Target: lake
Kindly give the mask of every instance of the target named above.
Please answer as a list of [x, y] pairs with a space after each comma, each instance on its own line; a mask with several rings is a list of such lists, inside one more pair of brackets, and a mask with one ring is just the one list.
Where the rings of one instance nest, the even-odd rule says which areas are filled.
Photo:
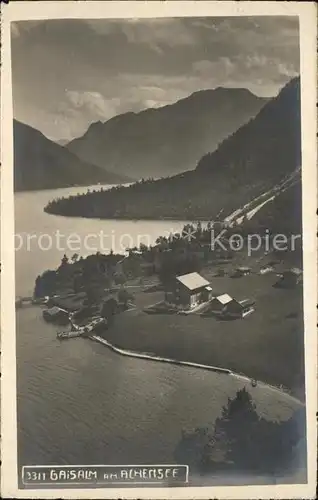
[[24, 192], [15, 194], [15, 230], [16, 270], [17, 276], [16, 295], [27, 295], [33, 291], [34, 281], [37, 275], [47, 269], [55, 269], [59, 264], [64, 252], [70, 257], [75, 253], [85, 256], [98, 251], [108, 254], [111, 249], [116, 253], [125, 253], [126, 248], [135, 246], [139, 247], [140, 243], [153, 244], [158, 236], [167, 236], [171, 233], [179, 232], [185, 223], [184, 221], [150, 221], [108, 220], [77, 218], [69, 218], [47, 214], [42, 210], [48, 201], [59, 196], [67, 196], [87, 191], [87, 187], [77, 187], [56, 190], [52, 191]]
[[[123, 357], [88, 339], [77, 339], [61, 342], [56, 339], [56, 327], [42, 321], [40, 308], [28, 307], [17, 311], [17, 339], [18, 443], [20, 464], [82, 464], [173, 463], [175, 449], [181, 437], [181, 431], [200, 426], [213, 428], [215, 418], [220, 415], [222, 406], [245, 382], [233, 377], [200, 370]], [[70, 234], [78, 235], [81, 247], [76, 253], [88, 254], [84, 241], [87, 234], [97, 234], [101, 231], [115, 236], [111, 247], [117, 252], [124, 238], [137, 242], [140, 235], [147, 235], [153, 243], [158, 236], [182, 229], [183, 221], [114, 221], [66, 218], [47, 214], [42, 210], [47, 201], [57, 196], [66, 196], [87, 188], [73, 188], [49, 191], [19, 193], [15, 195], [16, 235], [34, 235], [28, 247], [24, 244], [16, 252], [16, 295], [26, 295], [32, 293], [35, 277], [46, 269], [57, 267], [63, 254], [71, 255], [73, 250], [54, 247], [43, 249], [51, 241], [48, 236], [43, 237], [39, 246], [39, 235], [49, 235], [53, 238], [57, 231], [64, 235], [65, 241]], [[295, 403], [276, 392], [254, 387], [252, 391], [259, 413], [277, 418], [289, 418]]]

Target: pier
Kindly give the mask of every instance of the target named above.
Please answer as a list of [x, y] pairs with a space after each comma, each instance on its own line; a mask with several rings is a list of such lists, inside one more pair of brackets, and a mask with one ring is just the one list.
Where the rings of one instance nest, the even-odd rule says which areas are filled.
[[35, 299], [31, 296], [28, 296], [24, 297], [17, 297], [15, 300], [15, 306], [17, 309], [25, 306], [38, 305], [44, 305], [47, 303], [48, 297], [47, 297], [40, 299]]

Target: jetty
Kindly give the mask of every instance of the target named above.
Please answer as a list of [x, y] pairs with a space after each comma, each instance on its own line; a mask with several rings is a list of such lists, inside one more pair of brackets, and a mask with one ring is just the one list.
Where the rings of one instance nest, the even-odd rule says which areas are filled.
[[49, 297], [45, 297], [37, 299], [36, 299], [32, 296], [26, 296], [24, 297], [17, 297], [15, 301], [15, 307], [17, 308], [21, 308], [25, 306], [36, 305], [46, 305], [49, 299]]
[[103, 328], [107, 326], [107, 320], [100, 316], [92, 318], [90, 322], [85, 325], [77, 325], [73, 320], [71, 314], [69, 318], [72, 328], [72, 330], [60, 332], [56, 335], [58, 339], [66, 339], [80, 337], [88, 337], [94, 333], [98, 328], [103, 327]]

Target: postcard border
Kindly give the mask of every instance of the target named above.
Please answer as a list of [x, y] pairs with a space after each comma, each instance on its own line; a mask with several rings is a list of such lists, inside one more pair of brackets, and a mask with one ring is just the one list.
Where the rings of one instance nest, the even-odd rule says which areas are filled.
[[[2, 455], [1, 492], [4, 497], [31, 498], [130, 498], [151, 499], [178, 498], [182, 499], [195, 498], [205, 499], [213, 497], [230, 499], [251, 498], [314, 498], [316, 481], [317, 433], [316, 425], [317, 397], [317, 341], [316, 318], [317, 275], [316, 209], [317, 205], [317, 172], [316, 163], [317, 153], [316, 134], [317, 126], [316, 105], [317, 97], [316, 78], [317, 66], [316, 62], [317, 8], [313, 2], [210, 2], [176, 1], [162, 2], [118, 1], [106, 2], [34, 2], [24, 1], [2, 6], [1, 34], [2, 38], [1, 111], [2, 120], [1, 151], [2, 168], [1, 173], [1, 319], [2, 339], [1, 415]], [[17, 20], [29, 20], [55, 18], [94, 18], [236, 16], [267, 15], [298, 16], [300, 23], [302, 130], [302, 161], [304, 272], [305, 364], [308, 447], [308, 483], [299, 485], [199, 487], [150, 488], [64, 489], [18, 489], [17, 466], [16, 383], [16, 370], [11, 370], [16, 356], [15, 325], [14, 239], [13, 154], [13, 131], [10, 22]]]

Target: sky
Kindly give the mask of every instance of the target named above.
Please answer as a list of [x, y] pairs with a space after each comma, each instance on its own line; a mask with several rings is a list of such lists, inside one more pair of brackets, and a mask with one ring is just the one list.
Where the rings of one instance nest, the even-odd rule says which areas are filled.
[[117, 114], [170, 104], [198, 90], [220, 87], [243, 87], [260, 96], [274, 96], [290, 79], [299, 74], [299, 34], [297, 17], [283, 17], [177, 18], [108, 20], [60, 20], [16, 22], [12, 24], [12, 70], [14, 114], [15, 118], [36, 128], [53, 140], [65, 139], [69, 140], [82, 135], [93, 121], [106, 121]]

